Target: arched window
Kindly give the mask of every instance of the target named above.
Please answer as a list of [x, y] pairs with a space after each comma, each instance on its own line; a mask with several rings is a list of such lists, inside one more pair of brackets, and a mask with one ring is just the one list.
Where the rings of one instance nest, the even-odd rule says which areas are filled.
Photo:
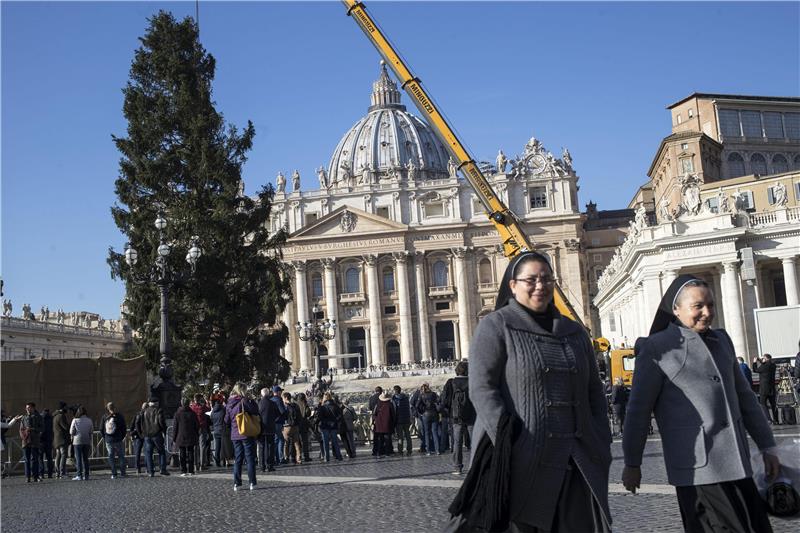
[[493, 279], [491, 262], [488, 258], [484, 258], [480, 260], [478, 265], [479, 283], [485, 284], [492, 283]]
[[323, 297], [323, 290], [322, 277], [320, 272], [314, 272], [311, 277], [311, 294], [312, 298], [318, 299]]
[[727, 160], [729, 177], [732, 178], [741, 176], [745, 175], [744, 161], [741, 155], [735, 152], [729, 155]]
[[780, 173], [788, 172], [789, 170], [788, 162], [784, 156], [780, 154], [776, 154], [772, 159], [773, 173], [777, 174]]
[[359, 268], [351, 267], [346, 270], [345, 275], [345, 293], [353, 293], [360, 292], [360, 275]]
[[394, 272], [392, 267], [386, 266], [382, 271], [383, 285], [383, 289], [384, 293], [387, 293], [395, 291], [395, 285]]
[[433, 265], [433, 286], [440, 287], [449, 285], [448, 280], [448, 271], [447, 264], [441, 260], [437, 260]]
[[751, 174], [762, 175], [766, 175], [768, 174], [766, 161], [763, 155], [759, 153], [756, 153], [751, 156], [750, 162], [751, 170]]

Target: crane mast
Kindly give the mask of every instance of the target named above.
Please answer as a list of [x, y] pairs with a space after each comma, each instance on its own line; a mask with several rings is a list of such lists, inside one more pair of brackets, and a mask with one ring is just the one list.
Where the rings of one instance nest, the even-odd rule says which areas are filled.
[[[502, 242], [504, 254], [510, 258], [523, 251], [534, 249], [524, 232], [516, 216], [499, 198], [478, 166], [423, 87], [420, 80], [414, 76], [373, 19], [367, 12], [363, 3], [356, 0], [341, 0], [347, 8], [347, 14], [353, 18], [391, 68], [404, 90], [411, 98], [418, 110], [424, 115], [436, 134], [449, 149], [460, 171], [474, 190], [499, 234]], [[561, 314], [581, 324], [582, 322], [569, 303], [560, 287], [555, 286], [554, 303]]]

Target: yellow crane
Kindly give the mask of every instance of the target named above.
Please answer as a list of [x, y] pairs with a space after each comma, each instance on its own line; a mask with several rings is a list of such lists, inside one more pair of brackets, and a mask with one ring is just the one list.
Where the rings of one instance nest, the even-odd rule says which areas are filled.
[[[347, 8], [347, 15], [353, 18], [373, 44], [399, 80], [404, 91], [409, 95], [419, 111], [426, 117], [428, 122], [439, 137], [450, 150], [462, 174], [475, 191], [489, 217], [501, 237], [504, 252], [507, 257], [513, 257], [523, 251], [534, 249], [515, 215], [496, 194], [489, 182], [423, 87], [419, 79], [414, 76], [376, 23], [367, 12], [363, 3], [355, 0], [342, 0]], [[583, 325], [581, 320], [567, 300], [561, 288], [556, 286], [554, 299], [556, 306], [561, 314]]]

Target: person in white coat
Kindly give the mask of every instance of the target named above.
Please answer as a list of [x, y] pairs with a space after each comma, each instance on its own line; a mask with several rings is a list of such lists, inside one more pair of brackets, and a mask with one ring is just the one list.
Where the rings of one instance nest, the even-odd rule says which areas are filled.
[[83, 406], [79, 406], [72, 421], [70, 429], [70, 433], [75, 454], [75, 460], [77, 471], [77, 475], [72, 480], [89, 480], [89, 457], [91, 453], [93, 426], [92, 422]]

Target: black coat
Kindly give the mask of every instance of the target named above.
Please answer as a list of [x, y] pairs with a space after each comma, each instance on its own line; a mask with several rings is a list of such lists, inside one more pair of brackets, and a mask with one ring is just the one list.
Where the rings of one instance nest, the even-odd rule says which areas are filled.
[[181, 447], [198, 445], [199, 439], [199, 426], [196, 415], [191, 409], [181, 407], [176, 412], [173, 424], [173, 439], [175, 446]]
[[753, 362], [753, 370], [759, 374], [759, 392], [763, 395], [770, 395], [775, 393], [776, 364], [770, 360], [765, 363]]
[[261, 423], [261, 429], [262, 435], [274, 435], [277, 421], [280, 418], [281, 414], [278, 407], [274, 401], [272, 401], [270, 396], [265, 396], [260, 399], [258, 404]]
[[210, 416], [212, 422], [211, 427], [212, 433], [215, 435], [223, 435], [225, 430], [225, 408], [221, 404], [217, 404], [212, 410]]

